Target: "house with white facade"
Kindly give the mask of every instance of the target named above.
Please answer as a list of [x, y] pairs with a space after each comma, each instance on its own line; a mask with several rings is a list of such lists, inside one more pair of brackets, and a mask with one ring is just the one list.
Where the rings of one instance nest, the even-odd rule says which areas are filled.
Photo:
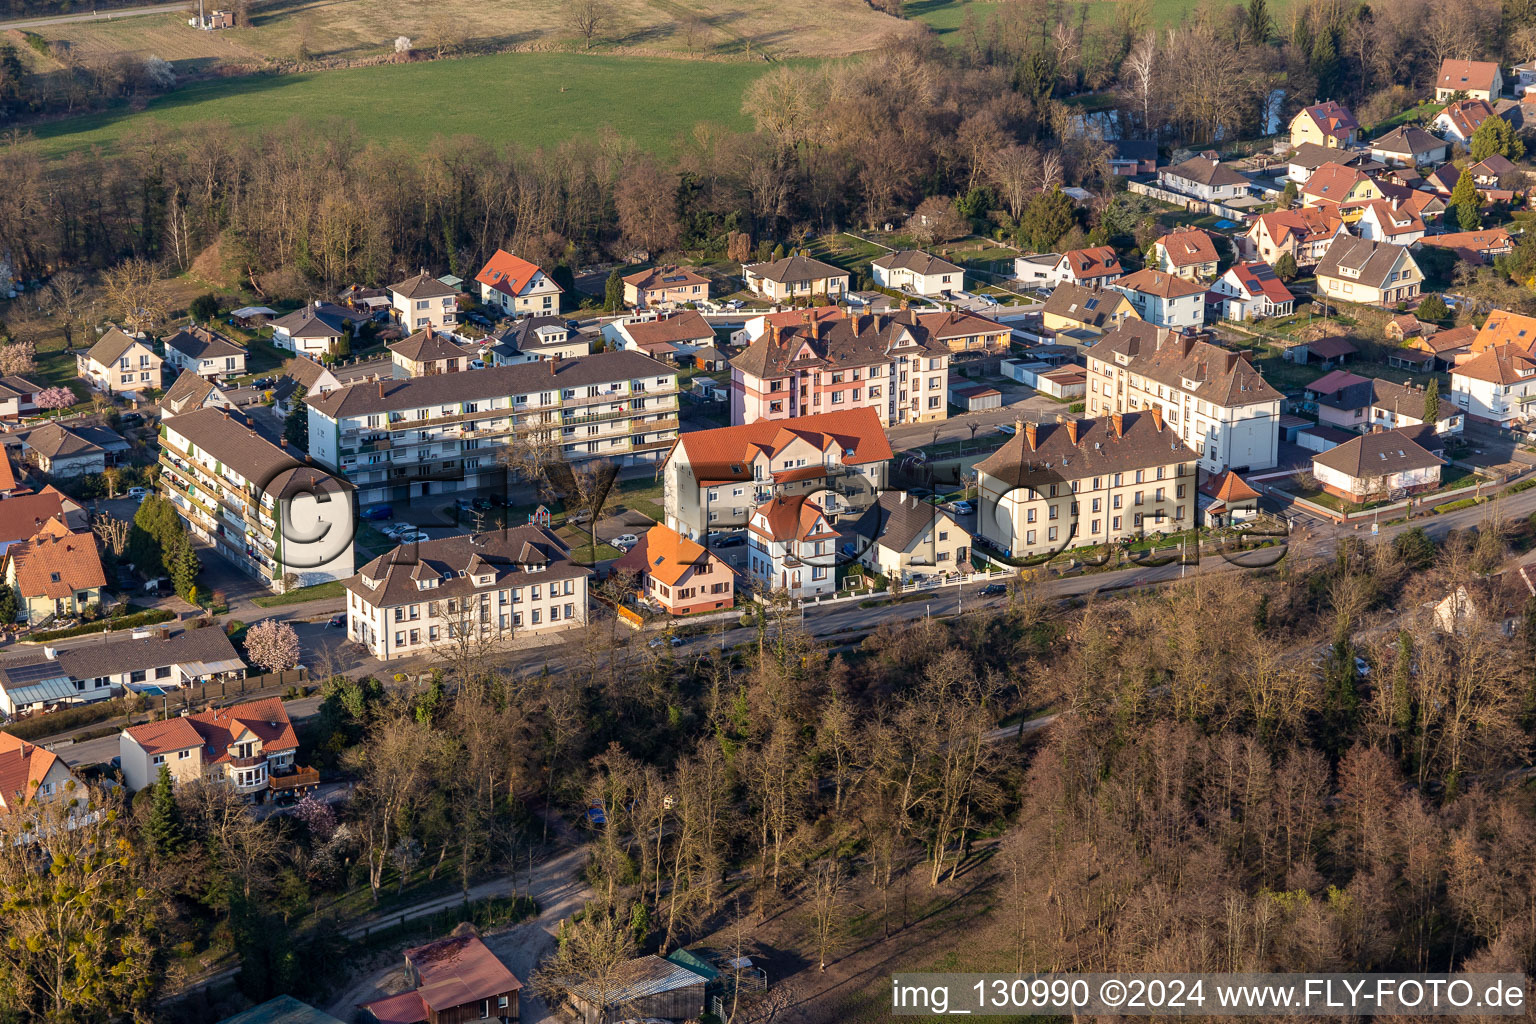
[[392, 317], [409, 331], [427, 330], [450, 330], [458, 324], [457, 302], [458, 290], [423, 272], [389, 287]]
[[120, 736], [120, 760], [125, 786], [134, 792], [154, 783], [162, 766], [167, 769], [174, 783], [211, 782], [229, 786], [237, 793], [255, 800], [265, 797], [272, 779], [294, 772], [299, 741], [281, 699], [276, 697], [213, 709], [129, 727]]
[[272, 341], [275, 347], [317, 360], [336, 351], [342, 341], [367, 316], [334, 304], [316, 300], [312, 303], [272, 321]]
[[1414, 440], [1415, 430], [1410, 429], [1380, 430], [1361, 435], [1316, 455], [1312, 458], [1312, 475], [1327, 492], [1352, 503], [1393, 498], [1434, 490], [1439, 486], [1443, 461]]
[[874, 280], [878, 286], [924, 296], [941, 296], [964, 290], [964, 270], [954, 264], [920, 250], [900, 250], [872, 260], [871, 269]]
[[1505, 429], [1529, 421], [1536, 399], [1536, 358], [1512, 343], [1488, 348], [1451, 368], [1451, 400], [1471, 419]]
[[1188, 196], [1209, 201], [1224, 202], [1247, 197], [1251, 183], [1247, 177], [1220, 162], [1200, 157], [1195, 157], [1180, 164], [1158, 169], [1158, 182], [1161, 187]]
[[479, 288], [480, 302], [510, 315], [551, 315], [559, 312], [559, 298], [563, 290], [537, 265], [499, 248], [481, 269], [474, 279]]
[[116, 327], [111, 327], [88, 351], [76, 354], [77, 374], [95, 389], [135, 399], [145, 391], [162, 388], [162, 357], [145, 341], [131, 337]]
[[1294, 296], [1266, 262], [1236, 263], [1211, 286], [1211, 291], [1222, 298], [1221, 305], [1223, 318], [1230, 320], [1249, 320], [1259, 318], [1290, 315], [1294, 310]]
[[1423, 221], [1415, 212], [1405, 207], [1395, 207], [1388, 200], [1378, 200], [1366, 204], [1363, 213], [1355, 225], [1355, 232], [1361, 238], [1373, 241], [1382, 241], [1404, 246], [1411, 245], [1425, 236], [1426, 227]]
[[1197, 329], [1204, 326], [1206, 285], [1168, 272], [1147, 268], [1121, 278], [1109, 287], [1124, 294], [1140, 319], [1156, 326], [1175, 329]]
[[204, 327], [194, 325], [180, 330], [164, 340], [165, 364], [177, 371], [215, 380], [246, 374], [246, 350], [222, 334]]
[[832, 594], [836, 588], [837, 549], [839, 534], [830, 524], [827, 514], [818, 502], [804, 495], [776, 497], [754, 508], [747, 528], [749, 573], [757, 584], [759, 598], [771, 591], [783, 592], [798, 600]]

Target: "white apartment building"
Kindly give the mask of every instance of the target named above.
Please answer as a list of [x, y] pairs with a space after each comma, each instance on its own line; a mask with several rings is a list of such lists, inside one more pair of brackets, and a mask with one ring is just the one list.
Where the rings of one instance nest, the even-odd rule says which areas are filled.
[[586, 622], [589, 569], [569, 561], [569, 551], [559, 538], [543, 527], [528, 525], [489, 532], [463, 535], [401, 546], [369, 562], [347, 583], [348, 638], [365, 646], [371, 655], [383, 661], [443, 651], [463, 644], [498, 645], [519, 638], [568, 628]]
[[1190, 334], [1168, 331], [1130, 320], [1084, 353], [1088, 380], [1086, 408], [1089, 417], [1156, 409], [1184, 443], [1194, 449], [1201, 467], [1211, 473], [1230, 468], [1239, 473], [1277, 465], [1281, 394], [1267, 383], [1242, 353], [1203, 341]]
[[1451, 400], [1471, 419], [1506, 429], [1529, 419], [1536, 408], [1536, 360], [1518, 345], [1502, 344], [1490, 348], [1454, 366], [1451, 371]]
[[310, 457], [357, 487], [362, 505], [486, 488], [505, 479], [499, 453], [516, 438], [533, 435], [540, 444], [559, 448], [568, 463], [601, 457], [627, 466], [660, 460], [678, 436], [677, 369], [638, 353], [616, 350], [569, 360], [554, 359], [414, 378], [355, 384], [308, 397]]
[[826, 514], [817, 502], [803, 495], [776, 497], [754, 509], [747, 530], [749, 571], [757, 582], [760, 593], [771, 591], [783, 592], [796, 600], [823, 596], [835, 592], [838, 533], [829, 523]]

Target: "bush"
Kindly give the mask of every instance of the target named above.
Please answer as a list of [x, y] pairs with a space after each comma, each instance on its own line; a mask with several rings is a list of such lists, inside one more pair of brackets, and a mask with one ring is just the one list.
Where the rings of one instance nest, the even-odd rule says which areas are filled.
[[55, 630], [44, 631], [30, 634], [28, 640], [42, 642], [101, 632], [109, 629], [124, 630], [176, 619], [176, 612], [166, 609], [152, 609], [140, 613], [86, 623], [78, 626]]
[[2, 730], [20, 739], [31, 741], [50, 736], [82, 726], [96, 723], [126, 714], [128, 710], [125, 698], [115, 698], [104, 701], [73, 706], [45, 715], [37, 715], [5, 725]]
[[1078, 414], [1085, 412], [1085, 402], [1076, 402], [1069, 405], [1068, 412]]

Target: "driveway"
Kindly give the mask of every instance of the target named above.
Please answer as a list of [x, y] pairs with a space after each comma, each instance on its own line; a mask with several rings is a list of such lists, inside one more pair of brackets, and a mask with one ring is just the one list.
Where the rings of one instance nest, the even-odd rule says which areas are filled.
[[94, 12], [16, 20], [0, 22], [0, 31], [40, 28], [58, 24], [88, 21], [108, 21], [144, 15], [185, 12], [187, 8], [186, 3], [171, 3], [137, 8], [117, 9], [100, 13]]

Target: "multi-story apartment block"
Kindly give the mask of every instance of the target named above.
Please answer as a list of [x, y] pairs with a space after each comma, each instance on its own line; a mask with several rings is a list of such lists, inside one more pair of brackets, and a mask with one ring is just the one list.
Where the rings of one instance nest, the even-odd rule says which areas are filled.
[[159, 490], [173, 503], [193, 534], [213, 545], [219, 554], [275, 590], [345, 579], [354, 573], [352, 485], [306, 463], [292, 451], [266, 441], [235, 414], [216, 408], [204, 408], [161, 423]]
[[125, 786], [134, 792], [154, 783], [163, 765], [175, 783], [202, 781], [231, 785], [237, 793], [257, 800], [268, 791], [272, 779], [293, 772], [298, 739], [281, 700], [276, 697], [133, 726], [120, 734], [120, 756]]
[[784, 421], [843, 408], [874, 409], [882, 425], [933, 421], [948, 418], [947, 396], [950, 349], [914, 312], [905, 310], [893, 315], [845, 313], [842, 317], [824, 318], [807, 312], [802, 323], [784, 327], [773, 321], [746, 351], [732, 360], [731, 403], [733, 424], [749, 423], [763, 419]]
[[1132, 321], [1121, 326], [1084, 354], [1087, 370], [1086, 410], [1091, 417], [1156, 409], [1174, 433], [1193, 449], [1201, 467], [1212, 473], [1229, 468], [1239, 472], [1274, 467], [1278, 461], [1278, 424], [1282, 397], [1240, 353], [1179, 333]]
[[684, 433], [667, 456], [663, 471], [666, 525], [692, 541], [714, 531], [746, 527], [753, 509], [777, 497], [813, 495], [825, 513], [834, 517], [846, 511], [862, 510], [875, 502], [886, 485], [892, 450], [876, 412], [866, 407], [798, 418], [790, 423], [761, 420], [751, 424]]
[[660, 460], [678, 436], [677, 370], [633, 351], [601, 352], [573, 360], [553, 359], [446, 374], [358, 384], [308, 396], [310, 457], [356, 486], [360, 503], [370, 504], [493, 486], [506, 478], [499, 456], [510, 443], [534, 442], [547, 449], [558, 448], [567, 462], [601, 458], [628, 465]]
[[978, 534], [985, 540], [1014, 558], [1044, 556], [1074, 547], [1116, 543], [1146, 534], [1178, 531], [1195, 525], [1196, 457], [1155, 407], [1150, 412], [1112, 415], [1053, 424], [1018, 423], [1015, 435], [998, 451], [975, 466], [978, 476]]
[[366, 564], [347, 584], [348, 637], [366, 647], [372, 656], [384, 661], [444, 650], [453, 645], [505, 643], [520, 637], [563, 629], [586, 622], [588, 579], [592, 571], [570, 561], [568, 548], [544, 527], [527, 525], [490, 532], [459, 536], [400, 546]]

